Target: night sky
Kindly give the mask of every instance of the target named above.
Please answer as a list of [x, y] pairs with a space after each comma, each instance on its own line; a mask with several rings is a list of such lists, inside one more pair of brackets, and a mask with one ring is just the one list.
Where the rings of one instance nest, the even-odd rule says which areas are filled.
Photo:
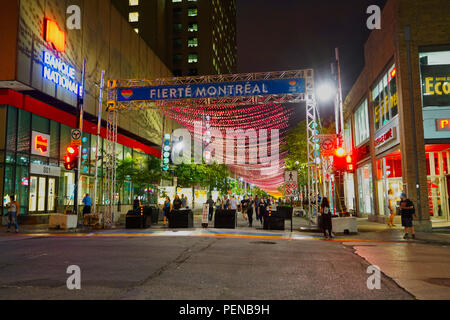
[[[315, 69], [316, 75], [316, 83], [330, 77], [330, 65], [334, 58], [334, 48], [339, 47], [341, 59], [342, 81], [344, 98], [359, 75], [364, 65], [364, 44], [370, 32], [365, 25], [369, 16], [366, 12], [368, 6], [374, 4], [383, 7], [387, 0], [241, 0], [237, 0], [238, 73], [291, 70], [309, 68]], [[290, 105], [294, 111], [291, 121], [291, 125], [305, 118], [305, 109], [300, 105]], [[334, 117], [333, 103], [326, 105], [320, 105], [320, 114], [322, 119]]]

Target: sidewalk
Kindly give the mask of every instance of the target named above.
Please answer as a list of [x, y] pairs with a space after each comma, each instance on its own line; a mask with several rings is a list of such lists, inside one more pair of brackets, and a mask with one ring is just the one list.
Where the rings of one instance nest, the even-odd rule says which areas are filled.
[[[336, 235], [336, 240], [343, 239], [351, 239], [379, 241], [404, 241], [403, 236], [403, 229], [398, 225], [390, 229], [387, 225], [375, 222], [370, 222], [365, 218], [358, 218], [358, 234], [344, 235], [340, 234]], [[37, 234], [48, 233], [52, 234], [101, 233], [105, 231], [82, 226], [75, 229], [67, 230], [48, 229], [48, 226], [44, 224], [39, 225], [23, 225], [19, 226], [19, 234]], [[450, 243], [450, 232], [445, 229], [435, 228], [432, 233], [417, 232], [415, 241], [419, 243], [438, 244], [446, 245]], [[237, 228], [236, 230], [253, 233], [268, 232], [268, 230], [264, 230], [260, 221], [254, 218], [252, 227], [248, 227], [248, 221], [242, 218], [242, 214], [238, 214]], [[318, 232], [302, 231], [301, 228], [309, 226], [308, 220], [300, 217], [294, 217], [292, 222], [294, 234], [317, 236], [322, 234]], [[201, 229], [202, 217], [200, 214], [194, 214], [194, 229]], [[275, 230], [272, 232], [290, 234], [291, 230], [291, 221], [286, 219], [285, 230]], [[161, 220], [158, 224], [152, 225], [151, 229], [156, 230], [170, 230], [165, 226]], [[112, 230], [120, 231], [131, 230], [125, 229], [125, 225], [117, 225]], [[6, 227], [1, 231], [0, 236], [14, 235], [14, 229], [10, 233], [6, 233]], [[214, 221], [210, 221], [207, 229], [213, 229]]]

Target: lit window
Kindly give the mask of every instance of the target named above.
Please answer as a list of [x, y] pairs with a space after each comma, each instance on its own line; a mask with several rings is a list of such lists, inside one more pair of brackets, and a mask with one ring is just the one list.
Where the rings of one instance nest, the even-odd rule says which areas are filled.
[[197, 8], [189, 8], [188, 11], [188, 15], [189, 17], [193, 17], [197, 16]]
[[129, 6], [138, 6], [139, 4], [139, 0], [129, 0]]
[[188, 63], [197, 63], [198, 61], [198, 56], [195, 52], [194, 54], [189, 54], [188, 59]]
[[138, 35], [139, 33], [139, 29], [138, 28], [134, 28], [134, 30]]
[[172, 3], [182, 2], [182, 0], [172, 0]]
[[198, 47], [198, 38], [190, 38], [188, 41], [188, 47]]
[[138, 22], [139, 20], [139, 13], [137, 12], [130, 12], [129, 15], [129, 22]]
[[193, 24], [189, 24], [188, 29], [189, 32], [197, 32], [198, 30], [198, 24], [196, 23], [191, 23]]

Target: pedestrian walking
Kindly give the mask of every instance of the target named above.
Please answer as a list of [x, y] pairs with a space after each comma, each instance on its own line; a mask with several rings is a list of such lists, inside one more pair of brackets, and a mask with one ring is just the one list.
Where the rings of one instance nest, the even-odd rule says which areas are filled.
[[247, 209], [247, 214], [249, 223], [249, 227], [252, 227], [253, 217], [253, 213], [255, 205], [254, 199], [253, 201], [251, 195], [249, 198]]
[[136, 213], [137, 211], [138, 210], [140, 206], [140, 202], [137, 196], [136, 196], [133, 202], [133, 209]]
[[187, 197], [183, 196], [185, 195], [183, 193], [181, 196], [181, 206], [182, 208], [186, 208], [187, 204]]
[[411, 231], [411, 235], [412, 239], [415, 239], [415, 233], [413, 223], [413, 215], [415, 214], [415, 210], [413, 202], [409, 199], [407, 197], [405, 193], [402, 193], [400, 197], [401, 198], [400, 205], [400, 209], [402, 226], [404, 227], [404, 231], [405, 233], [403, 238], [408, 240], [409, 236], [409, 231]]
[[222, 208], [222, 201], [219, 197], [216, 202], [216, 211], [219, 210], [223, 209]]
[[388, 226], [390, 227], [394, 227], [394, 219], [396, 215], [395, 206], [395, 198], [394, 193], [392, 189], [389, 189], [388, 192], [388, 206], [390, 213], [390, 217], [388, 222]]
[[[325, 238], [333, 238], [332, 233], [332, 217], [329, 203], [327, 198], [325, 197], [324, 197], [321, 202], [320, 208], [319, 213], [320, 211], [321, 223], [321, 228], [323, 229], [324, 237]], [[327, 236], [327, 232], [328, 230], [328, 234]]]
[[255, 206], [255, 215], [257, 220], [261, 219], [260, 218], [261, 213], [260, 212], [260, 206], [259, 208], [261, 201], [261, 199], [257, 196], [259, 195], [256, 195], [254, 200]]
[[19, 231], [18, 223], [19, 205], [17, 201], [15, 201], [15, 196], [11, 194], [10, 199], [10, 203], [6, 205], [6, 206], [8, 210], [6, 215], [7, 215], [9, 219], [8, 222], [7, 232], [9, 232], [11, 226], [14, 220], [15, 230], [17, 234]]
[[83, 199], [82, 202], [84, 204], [83, 211], [83, 217], [86, 214], [90, 214], [91, 212], [91, 203], [92, 201], [88, 193], [87, 193]]
[[167, 195], [165, 198], [165, 201], [163, 205], [163, 222], [165, 226], [167, 223], [167, 218], [171, 210], [171, 201], [169, 197]]
[[230, 200], [230, 210], [237, 210], [237, 201], [234, 195], [233, 194]]
[[210, 195], [208, 200], [207, 201], [208, 206], [209, 204], [208, 219], [210, 221], [212, 221], [213, 216], [214, 204], [215, 204], [213, 198], [212, 200], [212, 196]]

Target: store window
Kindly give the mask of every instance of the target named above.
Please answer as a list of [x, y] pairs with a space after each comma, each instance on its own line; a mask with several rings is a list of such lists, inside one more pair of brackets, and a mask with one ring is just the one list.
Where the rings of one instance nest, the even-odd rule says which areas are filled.
[[177, 23], [173, 24], [173, 32], [176, 34], [181, 33], [182, 29], [182, 24], [180, 23]]
[[191, 17], [196, 17], [198, 15], [198, 11], [197, 8], [189, 8], [188, 11], [188, 16]]
[[194, 53], [193, 54], [189, 54], [188, 57], [188, 63], [197, 63], [198, 61], [198, 54]]
[[198, 38], [194, 37], [193, 38], [189, 38], [188, 41], [188, 47], [192, 48], [194, 47], [198, 47]]
[[139, 20], [139, 12], [130, 12], [129, 15], [129, 22], [138, 22]]
[[365, 141], [369, 139], [370, 134], [369, 129], [368, 106], [367, 100], [364, 100], [364, 101], [356, 111], [355, 114], [355, 138], [356, 146], [358, 146], [365, 142]]
[[450, 179], [449, 173], [450, 153], [450, 145], [426, 145], [427, 184], [429, 213], [431, 218], [435, 220], [449, 220], [449, 201]]
[[394, 198], [395, 206], [400, 200], [400, 195], [402, 191], [402, 170], [400, 149], [379, 159], [376, 161], [376, 169], [378, 202], [379, 214], [390, 216], [389, 203], [389, 197]]
[[369, 214], [374, 214], [373, 205], [373, 198], [372, 175], [372, 168], [371, 164], [366, 164], [366, 165], [359, 167], [357, 171], [358, 189], [359, 211], [360, 213]]
[[17, 141], [17, 125], [18, 109], [10, 106], [8, 106], [7, 115], [7, 121], [6, 144], [6, 148], [7, 150], [16, 151]]
[[19, 108], [18, 116], [18, 120], [17, 143], [17, 152], [29, 153], [31, 149], [30, 150], [31, 144], [31, 114]]
[[188, 31], [191, 32], [197, 32], [198, 30], [198, 24], [196, 23], [190, 23], [188, 26]]
[[450, 48], [446, 48], [441, 51], [419, 52], [422, 92], [422, 102], [424, 108], [431, 107], [450, 107]]
[[379, 82], [375, 85], [372, 91], [372, 96], [374, 109], [375, 131], [381, 128], [384, 126], [392, 119], [398, 114], [398, 104], [397, 93], [396, 76], [397, 72], [394, 64], [381, 78]]
[[352, 151], [353, 140], [352, 135], [351, 120], [350, 120], [344, 124], [344, 145], [346, 152], [347, 153], [351, 153]]

